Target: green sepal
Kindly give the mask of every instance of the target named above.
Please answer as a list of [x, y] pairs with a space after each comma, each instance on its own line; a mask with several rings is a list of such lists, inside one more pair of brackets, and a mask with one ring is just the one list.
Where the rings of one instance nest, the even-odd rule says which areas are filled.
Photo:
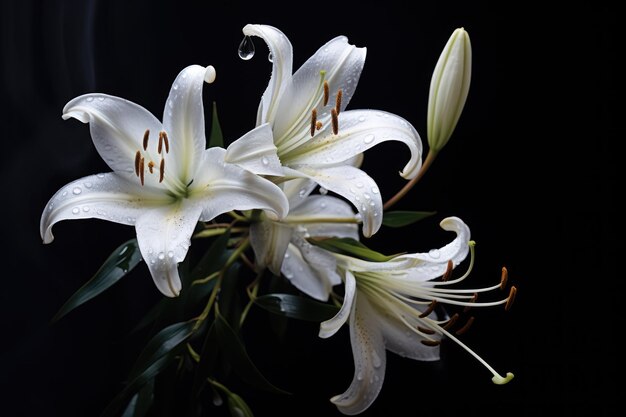
[[212, 120], [210, 133], [208, 143], [208, 148], [215, 147], [224, 147], [223, 135], [219, 121], [217, 113], [217, 108], [215, 100], [212, 106]]
[[433, 211], [429, 212], [425, 211], [393, 211], [391, 212], [385, 212], [382, 222], [383, 225], [389, 227], [394, 228], [398, 228], [406, 226], [432, 216], [437, 213]]
[[300, 296], [288, 294], [276, 293], [259, 296], [254, 301], [258, 306], [270, 312], [278, 315], [296, 319], [316, 322], [320, 322], [333, 318], [340, 309], [333, 305], [324, 303]]

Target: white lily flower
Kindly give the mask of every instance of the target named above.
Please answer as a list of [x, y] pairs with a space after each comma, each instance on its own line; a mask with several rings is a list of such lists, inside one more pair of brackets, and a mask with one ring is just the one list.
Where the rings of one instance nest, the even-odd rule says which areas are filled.
[[[504, 378], [474, 352], [451, 333], [451, 329], [460, 317], [457, 313], [452, 317], [439, 318], [433, 311], [437, 303], [469, 307], [483, 307], [504, 304], [509, 308], [515, 295], [515, 287], [511, 287], [510, 295], [502, 300], [491, 302], [476, 302], [477, 294], [505, 287], [507, 278], [504, 272], [500, 283], [491, 287], [475, 289], [450, 289], [452, 285], [464, 280], [469, 274], [473, 265], [473, 244], [470, 240], [470, 229], [459, 218], [446, 218], [441, 223], [442, 229], [456, 232], [457, 236], [452, 242], [440, 249], [434, 249], [427, 253], [418, 253], [399, 256], [387, 262], [370, 262], [336, 254], [339, 269], [344, 271], [345, 289], [344, 303], [337, 315], [320, 325], [320, 337], [331, 337], [348, 319], [355, 366], [354, 378], [346, 392], [331, 399], [342, 413], [350, 415], [361, 413], [371, 405], [378, 395], [383, 383], [386, 364], [386, 349], [401, 356], [424, 361], [439, 360], [439, 345], [444, 337], [452, 339], [476, 358], [493, 374], [492, 382], [503, 385], [514, 377], [510, 372]], [[465, 259], [471, 248], [472, 254], [469, 270], [460, 278], [449, 280], [453, 268]], [[471, 316], [466, 324], [456, 331], [457, 336], [466, 331], [474, 320]], [[432, 281], [442, 275], [444, 280]]]
[[365, 61], [366, 49], [350, 45], [344, 36], [336, 37], [324, 45], [292, 75], [292, 46], [286, 36], [276, 28], [264, 25], [246, 25], [243, 30], [244, 35], [261, 37], [268, 45], [272, 58], [273, 71], [267, 88], [262, 97], [257, 116], [257, 124], [270, 123], [273, 129], [274, 141], [287, 176], [308, 178], [349, 200], [357, 209], [363, 220], [363, 234], [368, 237], [376, 233], [382, 222], [382, 200], [378, 186], [372, 178], [352, 164], [354, 157], [382, 142], [393, 140], [405, 143], [411, 152], [410, 159], [400, 174], [405, 178], [410, 179], [416, 176], [421, 166], [422, 145], [420, 137], [412, 125], [402, 118], [390, 113], [374, 110], [345, 110], [355, 90]]
[[64, 108], [63, 119], [74, 118], [89, 125], [95, 147], [113, 172], [88, 176], [67, 184], [52, 197], [41, 216], [40, 233], [45, 244], [53, 241], [51, 229], [58, 220], [96, 218], [135, 226], [140, 250], [158, 289], [167, 296], [177, 296], [182, 288], [176, 264], [184, 260], [190, 245], [190, 238], [198, 221], [208, 221], [223, 213], [233, 210], [266, 209], [279, 219], [288, 211], [288, 202], [281, 189], [271, 182], [254, 174], [282, 175], [282, 169], [278, 161], [269, 126], [261, 125], [231, 145], [228, 150], [206, 147], [202, 86], [204, 81], [211, 82], [215, 79], [215, 68], [192, 65], [181, 71], [172, 86], [165, 106], [163, 124], [143, 107], [121, 98], [100, 94], [87, 94], [71, 100]]
[[427, 121], [427, 133], [430, 150], [437, 153], [444, 147], [450, 138], [458, 122], [469, 92], [471, 76], [472, 51], [468, 33], [462, 28], [458, 28], [451, 35], [440, 56], [433, 73], [430, 86]]
[[327, 302], [332, 287], [341, 284], [342, 280], [337, 271], [337, 263], [334, 256], [325, 250], [309, 243], [305, 238], [312, 237], [349, 237], [358, 240], [358, 230], [357, 219], [350, 205], [338, 198], [325, 195], [309, 195], [316, 185], [313, 181], [305, 179], [294, 179], [283, 184], [285, 194], [289, 200], [290, 209], [288, 215], [281, 220], [266, 219], [252, 224], [250, 228], [250, 240], [258, 267], [262, 268], [267, 267], [276, 275], [282, 274], [297, 288], [313, 298]]

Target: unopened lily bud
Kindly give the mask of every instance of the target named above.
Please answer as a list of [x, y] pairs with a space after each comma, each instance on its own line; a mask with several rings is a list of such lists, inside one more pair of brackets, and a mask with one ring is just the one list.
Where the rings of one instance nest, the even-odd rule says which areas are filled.
[[471, 64], [472, 56], [469, 35], [463, 28], [458, 28], [453, 33], [442, 51], [433, 73], [430, 86], [428, 111], [427, 128], [428, 143], [432, 152], [438, 152], [446, 145], [455, 128], [466, 101], [469, 89], [471, 77]]

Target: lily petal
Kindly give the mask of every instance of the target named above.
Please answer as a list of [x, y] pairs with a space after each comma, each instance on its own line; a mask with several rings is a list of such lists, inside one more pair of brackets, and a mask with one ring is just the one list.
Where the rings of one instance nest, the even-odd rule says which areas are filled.
[[179, 295], [181, 288], [181, 283], [176, 265], [183, 261], [190, 245], [190, 239], [199, 219], [202, 208], [188, 201], [183, 200], [172, 204], [151, 209], [143, 212], [137, 219], [136, 225], [137, 239], [142, 256], [148, 266], [157, 288], [165, 295], [169, 297], [174, 297]]
[[[379, 326], [383, 335], [386, 349], [390, 350], [400, 356], [422, 361], [435, 361], [440, 359], [440, 346], [427, 346], [420, 342], [426, 339], [413, 331], [407, 331], [407, 325], [402, 322], [387, 312], [382, 312], [378, 314]], [[407, 314], [402, 316], [410, 323], [412, 328], [415, 329], [420, 325], [413, 315]], [[439, 339], [438, 335], [434, 335], [430, 337]]]
[[287, 215], [289, 207], [287, 199], [283, 192], [277, 185], [238, 166], [224, 162], [225, 149], [214, 147], [204, 151], [204, 157], [195, 179], [190, 188], [190, 197], [198, 200], [203, 207], [200, 221], [208, 221], [223, 213], [233, 210], [240, 210], [261, 209], [266, 210], [266, 214], [274, 219], [280, 219]]
[[280, 275], [281, 271], [281, 267], [294, 229], [289, 226], [276, 222], [266, 220], [250, 224], [250, 242], [254, 252], [257, 265], [261, 269], [267, 266], [270, 271], [276, 275]]
[[[352, 207], [344, 201], [335, 197], [322, 195], [311, 195], [305, 199], [300, 205], [293, 209], [291, 209], [287, 219], [293, 223], [299, 218], [306, 219], [311, 223], [306, 223], [306, 228], [309, 235], [313, 237], [346, 237], [358, 240], [358, 225], [347, 223], [324, 223], [324, 219], [334, 219], [341, 218], [350, 219], [355, 217]], [[312, 221], [320, 221], [316, 224]]]
[[[306, 201], [311, 192], [317, 187], [317, 184], [313, 181], [307, 178], [295, 178], [283, 183], [282, 186], [283, 190], [289, 201], [290, 213], [301, 204]], [[291, 175], [303, 177], [303, 174], [288, 168], [283, 168]]]
[[350, 415], [358, 414], [366, 410], [376, 399], [382, 387], [386, 368], [386, 356], [383, 338], [372, 307], [365, 296], [357, 296], [350, 319], [350, 335], [355, 367], [355, 373], [351, 385], [343, 394], [335, 396], [331, 400], [343, 414]]
[[264, 124], [249, 132], [228, 146], [225, 157], [226, 162], [237, 165], [257, 175], [265, 175], [282, 176], [283, 174], [281, 163], [277, 155], [277, 148], [274, 146], [272, 130], [269, 124]]
[[353, 311], [355, 305], [354, 301], [356, 297], [356, 281], [354, 275], [349, 271], [345, 271], [345, 287], [343, 304], [338, 313], [332, 318], [320, 324], [320, 330], [318, 334], [320, 338], [328, 338], [335, 334], [347, 320], [350, 316], [354, 316]]
[[277, 106], [281, 94], [292, 74], [292, 64], [293, 56], [292, 45], [286, 36], [279, 30], [271, 26], [264, 25], [248, 24], [242, 29], [245, 36], [256, 36], [262, 38], [267, 44], [272, 56], [272, 74], [268, 86], [263, 94], [260, 109], [257, 125], [267, 122], [272, 122], [276, 116]]
[[49, 243], [53, 241], [54, 237], [51, 230], [53, 225], [61, 220], [76, 219], [97, 218], [127, 225], [133, 225], [143, 210], [149, 207], [166, 204], [169, 198], [163, 194], [155, 192], [117, 173], [107, 173], [88, 176], [71, 182], [63, 187], [51, 198], [43, 212], [40, 223], [40, 232], [44, 243]]
[[[191, 65], [181, 71], [172, 85], [164, 110], [163, 121], [164, 129], [168, 135], [169, 143], [172, 149], [166, 158], [167, 162], [166, 177], [174, 177], [179, 179], [184, 186], [192, 180], [206, 145], [204, 114], [202, 99], [202, 89], [207, 70], [211, 71], [212, 67], [207, 68], [197, 65]], [[164, 149], [162, 155], [166, 154]]]
[[67, 103], [63, 110], [63, 119], [75, 118], [83, 123], [89, 123], [90, 131], [93, 142], [98, 152], [111, 169], [117, 172], [133, 173], [135, 169], [134, 165], [136, 152], [142, 148], [143, 140], [146, 131], [149, 131], [150, 135], [157, 135], [163, 128], [161, 122], [143, 107], [132, 102], [118, 97], [102, 94], [86, 94], [73, 99]]
[[352, 110], [341, 113], [339, 117], [339, 132], [335, 136], [332, 132], [330, 124], [314, 138], [308, 141], [292, 151], [282, 155], [283, 162], [291, 165], [306, 164], [333, 164], [346, 161], [379, 144], [386, 141], [399, 141], [407, 145], [411, 154], [410, 160], [401, 172], [401, 176], [410, 179], [416, 176], [421, 166], [422, 144], [419, 134], [409, 122], [394, 114], [381, 111], [365, 110]]

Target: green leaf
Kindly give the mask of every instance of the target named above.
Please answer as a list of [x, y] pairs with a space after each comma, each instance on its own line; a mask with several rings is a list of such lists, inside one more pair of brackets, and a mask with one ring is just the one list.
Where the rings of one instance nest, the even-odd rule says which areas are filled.
[[227, 398], [229, 410], [232, 417], [254, 417], [254, 416], [250, 408], [244, 400], [237, 394], [231, 392]]
[[259, 306], [266, 310], [278, 315], [301, 320], [320, 322], [330, 319], [339, 311], [339, 308], [333, 305], [319, 302], [311, 299], [296, 295], [275, 293], [276, 294], [269, 294], [258, 297], [253, 301]]
[[92, 278], [87, 282], [77, 291], [70, 298], [53, 317], [52, 322], [55, 322], [77, 307], [100, 294], [113, 285], [135, 267], [141, 260], [141, 256], [136, 239], [132, 239], [117, 247]]
[[276, 387], [265, 378], [251, 360], [242, 342], [224, 318], [218, 313], [215, 320], [215, 326], [218, 343], [225, 358], [232, 367], [236, 374], [244, 381], [252, 386], [271, 392], [285, 394], [289, 393]]
[[222, 132], [218, 117], [217, 112], [216, 102], [213, 102], [212, 111], [212, 118], [211, 129], [209, 137], [208, 146], [209, 148], [214, 147], [223, 147], [224, 145]]
[[207, 377], [211, 374], [218, 358], [218, 343], [215, 323], [212, 323], [207, 332], [201, 348], [200, 357], [200, 362], [199, 362], [195, 372], [192, 392], [196, 395], [198, 395], [203, 387]]
[[332, 238], [321, 240], [310, 239], [309, 242], [326, 250], [341, 254], [353, 256], [364, 260], [378, 262], [385, 262], [390, 260], [399, 255], [400, 254], [391, 255], [387, 256], [368, 248], [360, 242], [351, 238]]
[[121, 417], [145, 417], [147, 414], [152, 404], [154, 397], [154, 381], [148, 381], [138, 392], [134, 394]]
[[406, 226], [434, 215], [437, 212], [415, 211], [393, 211], [391, 212], [386, 212], [383, 217], [382, 224], [388, 227], [397, 228], [401, 227]]

